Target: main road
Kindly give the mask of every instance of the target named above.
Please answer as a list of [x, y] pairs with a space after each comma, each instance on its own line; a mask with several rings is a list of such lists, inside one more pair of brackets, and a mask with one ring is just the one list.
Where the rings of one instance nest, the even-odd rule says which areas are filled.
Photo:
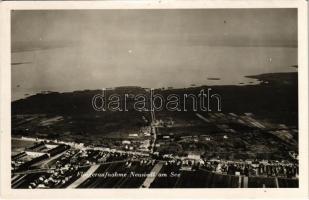
[[150, 109], [151, 115], [151, 130], [153, 137], [153, 141], [151, 145], [151, 153], [155, 152], [154, 151], [155, 144], [157, 136], [156, 134], [156, 130], [155, 121], [156, 121], [155, 117], [155, 113], [153, 108]]

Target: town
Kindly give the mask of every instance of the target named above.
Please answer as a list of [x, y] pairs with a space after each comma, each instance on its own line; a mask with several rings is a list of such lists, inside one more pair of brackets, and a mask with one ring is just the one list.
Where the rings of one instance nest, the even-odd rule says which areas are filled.
[[[235, 153], [232, 149], [229, 153], [219, 152], [217, 147], [215, 152], [211, 149], [203, 152], [199, 147], [202, 143], [209, 146], [213, 143], [219, 142], [224, 144], [238, 142], [239, 138], [233, 138], [239, 131], [233, 122], [247, 127], [257, 135], [259, 131], [272, 137], [272, 145], [277, 140], [295, 147], [296, 142], [294, 138], [297, 132], [293, 127], [289, 127], [283, 124], [278, 125], [257, 120], [251, 112], [240, 115], [233, 113], [210, 113], [206, 116], [196, 112], [196, 120], [200, 123], [215, 124], [215, 129], [221, 132], [214, 135], [210, 134], [179, 135], [177, 131], [180, 125], [178, 121], [170, 117], [165, 118], [163, 113], [158, 113], [160, 120], [152, 110], [149, 126], [144, 126], [136, 133], [130, 133], [126, 139], [119, 138], [119, 144], [112, 147], [96, 145], [87, 145], [83, 143], [67, 142], [56, 139], [33, 138], [24, 136], [12, 138], [12, 146], [14, 153], [12, 157], [12, 188], [147, 188], [174, 188], [191, 187], [195, 188], [212, 187], [298, 187], [298, 176], [299, 172], [297, 150], [290, 149], [287, 154], [277, 157], [268, 156], [267, 152], [257, 153], [253, 156], [249, 153], [248, 147], [242, 147], [248, 150], [242, 157], [240, 152]], [[180, 146], [181, 150], [173, 150], [173, 145]], [[143, 116], [143, 120], [147, 121], [147, 116]], [[259, 136], [254, 138], [259, 141]]]

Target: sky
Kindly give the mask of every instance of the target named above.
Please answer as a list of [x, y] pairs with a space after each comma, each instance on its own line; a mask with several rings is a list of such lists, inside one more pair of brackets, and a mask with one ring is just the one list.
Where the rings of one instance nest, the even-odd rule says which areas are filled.
[[[130, 85], [136, 85], [144, 87], [186, 87], [192, 84], [237, 84], [248, 80], [244, 76], [264, 73], [292, 71], [291, 65], [297, 65], [297, 9], [207, 9], [185, 10], [176, 9], [174, 10], [75, 10], [13, 11], [11, 29], [12, 43], [12, 91], [14, 98], [19, 98], [26, 93], [32, 94], [43, 90], [62, 91], [68, 91]], [[217, 77], [221, 79], [213, 82], [206, 79], [210, 77]]]

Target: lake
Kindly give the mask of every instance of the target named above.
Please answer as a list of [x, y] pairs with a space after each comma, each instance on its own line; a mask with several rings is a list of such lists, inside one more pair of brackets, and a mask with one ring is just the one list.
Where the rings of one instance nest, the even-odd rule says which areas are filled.
[[164, 48], [164, 43], [158, 46], [148, 45], [129, 45], [125, 47], [112, 46], [106, 50], [91, 48], [87, 46], [77, 46], [51, 49], [12, 53], [12, 62], [28, 62], [24, 64], [12, 66], [12, 101], [44, 91], [50, 91], [67, 92], [76, 90], [93, 89], [122, 86], [138, 86], [151, 88], [168, 87], [182, 88], [197, 85], [237, 85], [241, 83], [246, 84], [258, 84], [256, 80], [244, 77], [248, 75], [256, 75], [265, 73], [284, 72], [294, 72], [298, 69], [290, 66], [297, 65], [297, 48], [287, 47], [261, 47], [201, 46], [197, 45], [191, 46], [182, 46], [171, 48]]

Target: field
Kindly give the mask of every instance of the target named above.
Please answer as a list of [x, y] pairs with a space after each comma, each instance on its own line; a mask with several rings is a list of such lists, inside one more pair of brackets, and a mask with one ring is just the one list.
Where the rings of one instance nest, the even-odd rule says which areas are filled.
[[30, 147], [33, 146], [34, 142], [35, 143], [34, 141], [30, 141], [26, 140], [16, 139], [12, 138], [12, 148], [13, 150], [17, 149]]
[[265, 178], [259, 177], [250, 177], [248, 181], [248, 187], [251, 188], [260, 188], [264, 187], [269, 188], [275, 188], [276, 186], [275, 180], [274, 178], [270, 178], [266, 177]]
[[[133, 112], [108, 112], [106, 113], [101, 113], [97, 115], [93, 114], [87, 114], [65, 115], [61, 116], [61, 120], [53, 120], [59, 115], [52, 115], [32, 114], [12, 116], [12, 136], [18, 137], [21, 136], [26, 136], [50, 139], [57, 139], [61, 138], [62, 141], [74, 141], [80, 143], [80, 142], [91, 145], [101, 145], [112, 146], [116, 140], [120, 140], [124, 138], [128, 138], [130, 133], [138, 133], [140, 129], [149, 124], [144, 120], [149, 117], [147, 113]], [[46, 121], [50, 123], [53, 123], [46, 125]]]
[[12, 152], [12, 156], [25, 150], [25, 148], [33, 146], [33, 144], [36, 142], [31, 141], [16, 139], [13, 138], [11, 141]]
[[[176, 166], [164, 166], [159, 173], [169, 175], [165, 177], [157, 177], [153, 183], [151, 184], [151, 188], [229, 188], [238, 187], [239, 177], [235, 176], [225, 175], [216, 174], [205, 170], [187, 171], [180, 170], [180, 168]], [[179, 174], [179, 176], [175, 176], [172, 174]]]
[[[160, 112], [156, 115], [167, 122], [173, 120], [173, 125], [163, 125], [157, 128], [157, 144], [156, 151], [165, 154], [173, 153], [179, 155], [185, 155], [191, 152], [194, 152], [208, 159], [214, 158], [229, 159], [258, 159], [289, 160], [288, 151], [298, 151], [297, 147], [298, 134], [293, 132], [294, 127], [286, 127], [285, 131], [290, 133], [291, 137], [289, 140], [283, 139], [273, 134], [269, 130], [283, 130], [277, 124], [271, 123], [267, 120], [261, 120], [251, 113], [250, 116], [244, 114], [216, 113], [202, 113], [206, 120], [200, 119], [197, 115], [192, 113], [182, 114], [178, 116], [174, 114], [166, 112]], [[264, 128], [257, 128], [248, 122], [253, 119], [259, 122], [261, 121], [269, 127]]]
[[299, 183], [298, 179], [292, 179], [278, 178], [278, 183], [280, 188], [297, 188], [299, 187]]

